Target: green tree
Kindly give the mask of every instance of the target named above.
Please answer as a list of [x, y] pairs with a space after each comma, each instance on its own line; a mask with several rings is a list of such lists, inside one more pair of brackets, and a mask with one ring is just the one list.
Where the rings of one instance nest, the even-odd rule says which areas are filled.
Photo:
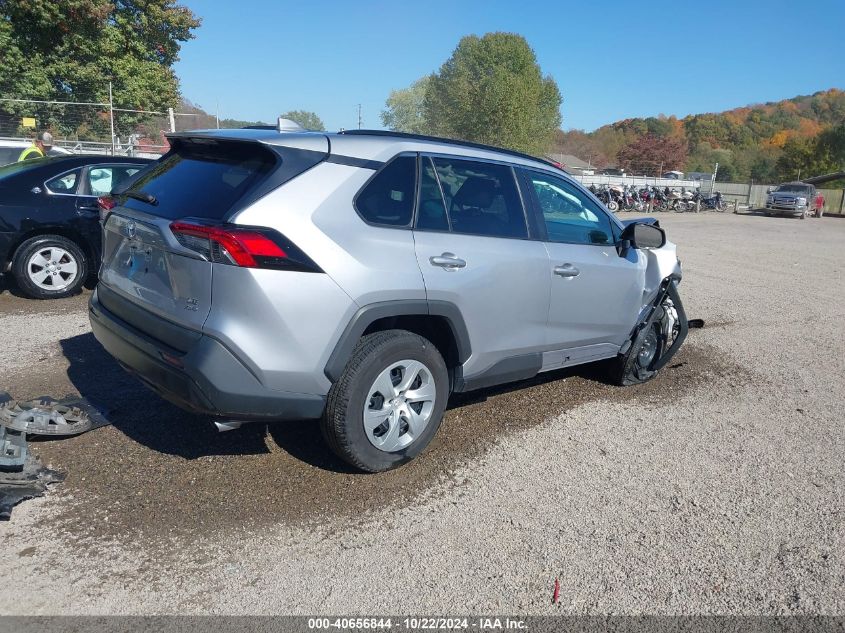
[[[146, 110], [163, 110], [179, 103], [179, 84], [172, 67], [177, 60], [181, 44], [192, 38], [201, 21], [188, 9], [172, 0], [42, 0], [35, 2], [20, 0], [0, 0], [0, 95], [11, 98], [84, 102], [108, 102], [109, 81], [112, 81], [115, 106]], [[108, 135], [108, 118], [92, 109], [75, 106], [37, 106], [4, 103], [1, 107], [9, 114], [36, 116], [40, 127], [51, 127], [62, 134], [76, 131], [68, 128], [85, 125]], [[129, 126], [139, 117], [121, 116], [121, 122]]]
[[283, 118], [288, 119], [297, 123], [307, 130], [324, 131], [325, 127], [319, 116], [315, 112], [300, 110], [293, 110], [280, 115]]
[[431, 78], [425, 97], [424, 107], [425, 117], [435, 134], [510, 148], [534, 154], [542, 154], [548, 150], [561, 123], [559, 108], [562, 100], [558, 87], [551, 77], [543, 75], [533, 51], [521, 35], [497, 32], [480, 37], [473, 35], [462, 38], [452, 55]]
[[427, 76], [417, 80], [407, 88], [398, 90], [393, 90], [386, 101], [385, 108], [380, 114], [381, 120], [384, 126], [392, 130], [418, 134], [427, 134], [431, 131], [427, 122], [425, 114], [425, 96], [431, 78]]
[[827, 174], [845, 169], [845, 123], [826, 129], [813, 138], [805, 139], [791, 139], [784, 145], [783, 153], [777, 162], [775, 170], [779, 180], [791, 180], [800, 177], [809, 177]]

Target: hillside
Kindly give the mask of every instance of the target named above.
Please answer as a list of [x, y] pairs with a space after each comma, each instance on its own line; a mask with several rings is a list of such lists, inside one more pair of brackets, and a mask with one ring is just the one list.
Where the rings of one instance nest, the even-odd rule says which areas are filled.
[[[719, 180], [776, 180], [787, 175], [795, 163], [793, 154], [807, 152], [807, 146], [817, 140], [822, 132], [845, 124], [845, 90], [832, 89], [807, 96], [801, 96], [776, 102], [746, 106], [723, 112], [690, 115], [681, 119], [663, 116], [627, 119], [604, 126], [590, 133], [574, 130], [557, 134], [554, 151], [576, 155], [598, 166], [617, 165], [652, 175], [662, 166], [664, 170], [673, 169], [711, 172], [715, 162], [719, 163]], [[663, 146], [671, 143], [676, 150], [680, 140], [681, 151], [665, 153]], [[631, 155], [638, 155], [640, 159], [632, 162]]]

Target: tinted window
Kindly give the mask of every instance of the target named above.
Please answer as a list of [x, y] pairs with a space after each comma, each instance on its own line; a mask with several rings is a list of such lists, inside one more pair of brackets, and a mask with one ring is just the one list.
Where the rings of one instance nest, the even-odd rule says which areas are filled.
[[541, 172], [528, 172], [545, 221], [549, 241], [582, 244], [610, 244], [614, 242], [610, 219], [587, 195], [574, 186], [562, 179]]
[[507, 166], [449, 158], [434, 158], [434, 162], [443, 192], [453, 232], [500, 237], [523, 238], [528, 237], [522, 205], [511, 169]]
[[71, 172], [54, 178], [46, 182], [45, 185], [50, 192], [62, 194], [75, 194], [78, 186], [78, 178], [81, 170], [75, 170]]
[[271, 151], [256, 143], [202, 139], [178, 139], [169, 153], [143, 172], [130, 186], [131, 190], [151, 194], [159, 201], [155, 207], [126, 196], [121, 202], [125, 206], [171, 219], [190, 217], [214, 219], [224, 219], [235, 204], [239, 200], [265, 179], [278, 163]]
[[356, 209], [367, 222], [397, 226], [409, 226], [413, 212], [416, 175], [416, 156], [400, 156], [389, 163], [366, 185], [356, 198]]
[[0, 147], [0, 166], [16, 162], [22, 152], [25, 148], [14, 147], [12, 148], [4, 147]]
[[1, 181], [21, 173], [38, 168], [47, 163], [42, 160], [35, 160], [19, 162], [13, 162], [7, 165], [0, 167], [0, 181]]
[[113, 189], [128, 181], [131, 176], [138, 172], [142, 168], [135, 166], [123, 166], [114, 165], [110, 166], [93, 166], [89, 168], [87, 177], [88, 183], [88, 192], [90, 195], [99, 196], [111, 193]]
[[449, 231], [449, 225], [445, 205], [439, 184], [430, 158], [422, 157], [421, 165], [420, 195], [416, 227], [420, 229]]

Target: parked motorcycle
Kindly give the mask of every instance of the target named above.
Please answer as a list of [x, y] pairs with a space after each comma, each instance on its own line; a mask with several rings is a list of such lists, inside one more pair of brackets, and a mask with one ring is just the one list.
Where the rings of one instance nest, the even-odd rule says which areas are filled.
[[721, 192], [717, 191], [710, 194], [709, 197], [702, 199], [702, 207], [709, 209], [713, 209], [719, 211], [726, 211], [727, 206], [724, 200], [723, 200]]

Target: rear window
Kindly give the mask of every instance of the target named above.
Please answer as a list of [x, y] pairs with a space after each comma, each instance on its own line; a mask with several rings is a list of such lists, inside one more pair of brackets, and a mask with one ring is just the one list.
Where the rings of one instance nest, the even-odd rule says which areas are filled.
[[395, 226], [408, 226], [412, 218], [416, 180], [416, 156], [400, 156], [392, 161], [373, 177], [358, 195], [354, 204], [362, 218], [370, 223]]
[[32, 160], [20, 162], [13, 162], [10, 164], [4, 166], [0, 166], [0, 181], [26, 171], [34, 169], [46, 164], [46, 159], [32, 159]]
[[129, 190], [151, 194], [158, 202], [154, 206], [127, 196], [122, 202], [123, 206], [170, 219], [192, 217], [219, 220], [225, 219], [236, 203], [263, 181], [273, 170], [277, 162], [276, 156], [260, 144], [197, 138], [199, 139], [176, 139], [171, 151], [133, 180]]
[[0, 147], [0, 166], [16, 162], [22, 152], [26, 148], [16, 147]]

